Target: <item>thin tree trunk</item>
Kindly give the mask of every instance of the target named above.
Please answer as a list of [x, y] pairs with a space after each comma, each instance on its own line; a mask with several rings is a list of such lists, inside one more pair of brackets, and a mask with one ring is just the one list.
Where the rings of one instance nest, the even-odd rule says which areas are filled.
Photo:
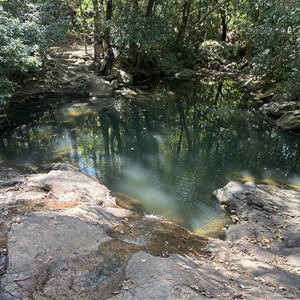
[[149, 0], [147, 6], [146, 11], [146, 15], [144, 16], [149, 17], [153, 15], [153, 9], [155, 2], [155, 0]]
[[179, 43], [183, 41], [185, 34], [189, 18], [191, 5], [192, 4], [192, 0], [185, 0], [183, 7], [182, 15], [182, 19], [178, 33], [177, 38], [177, 43]]
[[[130, 41], [129, 44], [129, 48], [131, 57], [132, 65], [133, 69], [138, 69], [139, 53], [138, 46], [136, 42], [134, 41]], [[131, 9], [131, 11], [138, 11], [139, 7], [138, 4], [138, 0], [132, 0]]]
[[98, 0], [93, 0], [93, 7], [94, 27], [94, 70], [95, 74], [98, 74], [101, 66], [101, 60], [102, 48], [101, 27], [101, 23], [100, 8]]
[[[113, 7], [113, 1], [111, 0], [107, 0], [106, 9], [106, 21], [110, 21], [112, 19]], [[108, 43], [112, 42], [110, 40], [110, 27], [108, 26], [106, 26], [105, 31], [105, 41]]]
[[220, 13], [221, 17], [222, 29], [221, 41], [226, 41], [227, 35], [227, 27], [228, 23], [226, 19], [226, 14], [225, 9], [221, 8], [221, 12]]
[[83, 37], [85, 53], [86, 54], [88, 53], [87, 48], [87, 25], [84, 14], [82, 6], [82, 0], [80, 0], [79, 4], [81, 17], [82, 18], [83, 28]]

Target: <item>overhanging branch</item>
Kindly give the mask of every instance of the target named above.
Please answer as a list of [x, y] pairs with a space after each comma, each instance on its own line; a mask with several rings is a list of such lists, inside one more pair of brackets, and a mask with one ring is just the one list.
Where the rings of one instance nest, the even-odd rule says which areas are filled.
[[215, 6], [206, 13], [197, 23], [198, 24], [200, 24], [206, 20], [208, 16], [209, 16], [216, 10], [226, 4], [232, 1], [233, 0], [225, 0]]

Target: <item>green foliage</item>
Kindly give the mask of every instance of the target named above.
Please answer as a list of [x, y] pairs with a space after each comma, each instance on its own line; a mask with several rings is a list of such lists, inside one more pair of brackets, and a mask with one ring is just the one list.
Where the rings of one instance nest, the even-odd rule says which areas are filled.
[[[293, 98], [300, 94], [300, 29], [299, 25], [300, 11], [298, 0], [282, 1], [278, 0], [257, 2], [253, 0], [212, 1], [206, 0], [153, 0], [111, 1], [98, 1], [100, 19], [98, 36], [107, 40], [119, 54], [118, 63], [132, 73], [148, 75], [172, 72], [182, 67], [188, 67], [199, 61], [205, 61], [208, 66], [218, 66], [231, 58], [229, 49], [225, 43], [220, 43], [222, 31], [227, 33], [229, 41], [241, 45], [252, 44], [255, 50], [253, 60], [255, 74], [262, 76], [270, 82], [279, 82]], [[40, 69], [43, 55], [49, 47], [66, 41], [71, 19], [74, 26], [86, 37], [92, 37], [94, 28], [93, 0], [64, 1], [60, 0], [0, 0], [3, 10], [0, 16], [0, 70], [1, 82], [7, 87], [0, 92], [4, 95], [9, 95], [12, 87], [3, 83], [8, 80], [12, 81], [21, 79], [29, 73], [34, 74]], [[111, 15], [109, 7], [111, 2], [113, 6]]]
[[71, 25], [66, 5], [62, 1], [56, 0], [47, 0], [39, 7], [40, 13], [39, 18], [40, 16], [40, 22], [45, 34], [44, 38], [48, 45], [56, 45], [66, 42], [68, 30], [71, 28]]
[[27, 1], [2, 1], [3, 9], [0, 14], [0, 88], [0, 107], [6, 104], [13, 90], [21, 80], [30, 74], [36, 74], [41, 70], [43, 54], [50, 46], [63, 41], [69, 28], [69, 21], [66, 8], [61, 1], [55, 0], [49, 0], [34, 4]]
[[207, 40], [202, 43], [200, 48], [201, 54], [204, 60], [210, 62], [214, 61], [220, 63], [225, 59], [231, 56], [230, 51], [230, 50], [226, 43], [220, 42], [213, 40]]
[[299, 22], [300, 18], [300, 11], [299, 2], [294, 0], [286, 2], [277, 0], [272, 2], [261, 3], [256, 5], [257, 14], [256, 19], [249, 33], [250, 38], [253, 40], [255, 47], [255, 56], [253, 60], [255, 68], [254, 67], [255, 74], [265, 77], [269, 82], [279, 82], [289, 95], [290, 99], [299, 97], [300, 93], [300, 30]]
[[0, 16], [0, 45], [1, 43], [0, 53], [0, 107], [3, 107], [7, 102], [13, 90], [16, 85], [14, 81], [20, 80], [26, 73], [31, 72], [31, 73], [35, 72], [39, 69], [41, 62], [39, 58], [36, 54], [39, 50], [38, 44], [33, 42], [39, 37], [39, 31], [36, 24], [31, 21], [20, 22], [20, 20], [11, 16], [7, 13], [3, 12]]
[[39, 51], [38, 41], [40, 33], [38, 26], [32, 21], [19, 22], [20, 20], [3, 13], [0, 17], [0, 42], [2, 46], [0, 50], [0, 68], [1, 73], [11, 79], [15, 76], [20, 76], [26, 72], [35, 71], [41, 63], [35, 53]]
[[6, 106], [13, 91], [15, 87], [15, 84], [7, 79], [5, 76], [1, 75], [0, 76], [0, 115], [0, 119], [3, 115], [3, 113], [2, 109]]
[[[174, 68], [179, 62], [178, 58], [172, 50], [174, 38], [174, 36], [170, 30], [169, 20], [166, 19], [163, 14], [157, 15], [145, 16], [145, 11], [144, 7], [133, 8], [127, 4], [122, 4], [118, 13], [114, 15], [114, 19], [107, 25], [111, 26], [111, 33], [113, 37], [115, 45], [119, 48], [123, 48], [122, 59], [122, 63], [126, 65], [130, 64], [133, 58], [132, 47], [135, 45], [137, 53], [139, 64], [136, 71], [140, 71], [142, 70], [150, 75], [153, 71], [157, 73], [167, 69]], [[162, 12], [166, 5], [165, 3], [157, 4], [157, 8]]]

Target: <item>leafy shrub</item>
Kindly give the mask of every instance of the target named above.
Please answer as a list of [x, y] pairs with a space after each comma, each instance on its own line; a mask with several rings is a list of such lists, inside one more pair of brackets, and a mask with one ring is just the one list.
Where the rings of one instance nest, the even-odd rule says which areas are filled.
[[62, 2], [57, 0], [47, 1], [43, 3], [33, 4], [13, 0], [4, 2], [2, 11], [0, 11], [0, 55], [0, 108], [7, 103], [10, 96], [17, 84], [29, 74], [35, 74], [40, 71], [42, 64], [42, 58], [45, 51], [54, 44], [59, 44], [65, 40], [70, 24], [66, 7]]
[[254, 60], [255, 66], [254, 70], [256, 75], [263, 75], [268, 81], [280, 83], [285, 90], [290, 94], [290, 98], [297, 98], [300, 94], [300, 88], [299, 84], [300, 80], [300, 25], [299, 27], [300, 13], [299, 2], [293, 0], [286, 3], [278, 0], [271, 3], [267, 2], [263, 6], [259, 7], [260, 17], [257, 25], [249, 32], [255, 43], [256, 49]]

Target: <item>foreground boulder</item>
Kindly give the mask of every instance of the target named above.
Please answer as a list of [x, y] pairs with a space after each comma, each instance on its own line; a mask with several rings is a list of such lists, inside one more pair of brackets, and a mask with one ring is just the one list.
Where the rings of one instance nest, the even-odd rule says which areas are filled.
[[[13, 173], [13, 177], [2, 181], [1, 196], [1, 213], [3, 217], [1, 221], [1, 250], [2, 258], [1, 262], [3, 273], [1, 284], [1, 299], [106, 299], [119, 289], [126, 276], [125, 270], [128, 262], [134, 254], [139, 252], [157, 256], [168, 256], [172, 253], [188, 254], [202, 253], [207, 239], [199, 237], [172, 223], [164, 222], [156, 218], [144, 218], [116, 205], [108, 189], [100, 184], [94, 179], [75, 170], [68, 170], [55, 170], [45, 174], [32, 175], [26, 177]], [[141, 260], [140, 269], [144, 269], [144, 264]]]
[[23, 176], [12, 170], [0, 173], [2, 177], [0, 188], [0, 211], [1, 215], [0, 242], [1, 299], [164, 299], [299, 299], [299, 211], [300, 193], [265, 186], [231, 183], [214, 193], [221, 205], [228, 210], [237, 224], [231, 226], [227, 232], [227, 241], [203, 238], [185, 230], [176, 224], [155, 218], [149, 218], [122, 208], [116, 204], [108, 189], [94, 179], [71, 168], [61, 170], [54, 170], [46, 174]]

